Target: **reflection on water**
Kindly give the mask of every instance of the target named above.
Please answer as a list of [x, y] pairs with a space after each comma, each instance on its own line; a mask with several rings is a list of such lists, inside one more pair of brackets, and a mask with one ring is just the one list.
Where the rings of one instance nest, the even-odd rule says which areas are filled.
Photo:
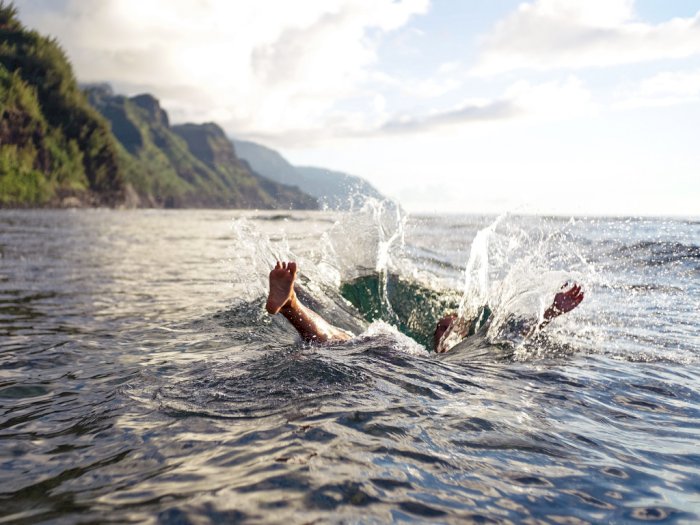
[[[380, 311], [386, 298], [408, 333], [423, 331], [425, 308], [434, 299], [459, 304], [472, 240], [489, 218], [411, 218], [379, 266], [375, 248], [399, 223], [384, 222], [382, 235], [370, 231], [376, 216], [348, 219], [328, 213], [263, 214], [213, 211], [83, 211], [2, 211], [0, 224], [0, 519], [16, 523], [134, 521], [167, 523], [460, 521], [573, 523], [697, 521], [700, 507], [700, 379], [697, 311], [700, 306], [700, 224], [680, 221], [601, 220], [571, 224], [553, 219], [507, 219], [497, 234], [512, 239], [538, 238], [540, 253], [547, 253], [550, 226], [561, 233], [556, 246], [570, 245], [583, 262], [576, 268], [589, 293], [580, 309], [553, 325], [544, 337], [517, 348], [496, 347], [483, 338], [439, 360], [386, 324], [357, 312], [340, 294], [341, 281], [360, 276], [377, 289], [365, 297]], [[283, 319], [265, 316], [262, 302], [269, 259], [292, 255], [302, 262], [303, 298], [335, 322], [362, 335], [349, 343], [319, 348], [299, 344]], [[519, 256], [492, 268], [491, 283], [514, 283]], [[353, 223], [362, 226], [368, 248], [340, 254], [339, 240], [354, 238]], [[532, 256], [525, 270], [551, 263]]]

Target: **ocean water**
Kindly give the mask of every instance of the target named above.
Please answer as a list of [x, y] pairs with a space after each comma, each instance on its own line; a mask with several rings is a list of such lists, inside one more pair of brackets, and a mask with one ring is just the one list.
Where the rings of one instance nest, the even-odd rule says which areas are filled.
[[[692, 523], [700, 521], [700, 221], [676, 219], [570, 219], [539, 217], [407, 216], [388, 203], [374, 204], [354, 213], [206, 211], [0, 211], [0, 523], [464, 523]], [[347, 343], [319, 346], [302, 344], [281, 316], [269, 317], [263, 309], [268, 270], [277, 258], [299, 261], [299, 296], [328, 320], [358, 335]], [[433, 322], [447, 309], [468, 318], [486, 304], [495, 312], [491, 325], [441, 357], [425, 349]], [[581, 306], [527, 339], [509, 329], [508, 317], [536, 322], [563, 282], [582, 283], [586, 296]]]

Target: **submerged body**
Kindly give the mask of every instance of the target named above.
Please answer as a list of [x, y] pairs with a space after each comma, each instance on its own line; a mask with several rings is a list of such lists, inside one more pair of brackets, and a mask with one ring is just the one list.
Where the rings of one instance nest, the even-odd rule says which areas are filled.
[[[353, 335], [331, 324], [301, 302], [296, 295], [294, 287], [298, 267], [295, 262], [278, 262], [269, 274], [269, 292], [266, 304], [266, 311], [272, 315], [280, 313], [291, 323], [305, 342], [320, 342], [345, 341], [351, 339]], [[465, 338], [473, 335], [489, 322], [492, 314], [491, 310], [487, 305], [481, 308], [475, 319], [462, 320], [455, 314], [449, 314], [438, 321], [433, 337], [434, 351], [438, 353], [445, 353]], [[532, 335], [535, 331], [543, 328], [553, 319], [562, 314], [570, 311], [580, 304], [584, 297], [580, 285], [565, 283], [562, 287], [562, 291], [556, 294], [550, 307], [545, 311], [541, 323], [513, 318], [508, 321], [511, 329], [525, 336]]]

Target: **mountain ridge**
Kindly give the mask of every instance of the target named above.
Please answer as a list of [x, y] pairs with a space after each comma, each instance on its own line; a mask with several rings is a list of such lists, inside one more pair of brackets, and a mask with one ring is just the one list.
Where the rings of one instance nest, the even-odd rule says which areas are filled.
[[320, 204], [326, 208], [342, 210], [351, 210], [360, 207], [370, 198], [382, 200], [386, 198], [366, 180], [361, 177], [325, 168], [309, 166], [294, 166], [279, 152], [267, 146], [250, 141], [233, 138], [232, 140], [240, 157], [249, 163], [254, 171], [272, 180], [294, 185], [318, 199]]
[[[78, 85], [69, 60], [58, 42], [22, 26], [13, 4], [0, 0], [0, 207], [66, 207], [89, 206], [132, 207], [219, 207], [281, 209], [317, 209], [321, 205], [328, 208], [351, 209], [367, 198], [381, 196], [372, 186], [361, 178], [321, 168], [294, 167], [276, 151], [254, 143], [243, 143], [238, 147], [216, 123], [171, 125], [169, 116], [156, 97], [147, 93], [130, 96], [116, 94], [108, 84]], [[263, 149], [265, 155], [239, 155], [239, 149]]]
[[168, 207], [198, 207], [275, 208], [293, 208], [314, 209], [319, 206], [314, 199], [294, 188], [278, 184], [272, 184], [250, 171], [239, 161], [233, 145], [216, 123], [170, 125], [168, 114], [153, 95], [142, 94], [131, 97], [115, 95], [109, 86], [97, 85], [84, 88], [90, 102], [110, 123], [112, 131], [122, 147], [121, 156], [126, 167], [127, 178], [140, 200], [135, 204]]

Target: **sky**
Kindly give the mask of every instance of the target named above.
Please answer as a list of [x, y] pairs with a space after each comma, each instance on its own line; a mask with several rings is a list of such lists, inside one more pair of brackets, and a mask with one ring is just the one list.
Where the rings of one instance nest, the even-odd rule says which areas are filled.
[[700, 215], [700, 0], [299, 0], [260, 0], [245, 2], [222, 0], [14, 0], [24, 24], [60, 40], [81, 82], [109, 82], [118, 93], [132, 95], [147, 92], [158, 97], [174, 122], [217, 122], [232, 136], [261, 143], [277, 150], [296, 165], [316, 165], [362, 176], [413, 213], [540, 213], [570, 215]]

